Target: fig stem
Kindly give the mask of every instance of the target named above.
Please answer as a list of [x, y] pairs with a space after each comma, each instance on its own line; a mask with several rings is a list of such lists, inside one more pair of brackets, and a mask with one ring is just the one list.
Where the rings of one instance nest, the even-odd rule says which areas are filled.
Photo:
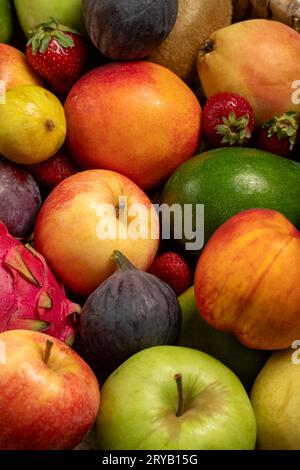
[[120, 270], [132, 269], [136, 269], [134, 265], [119, 251], [117, 250], [116, 249], [113, 253], [113, 258], [117, 265]]
[[45, 364], [47, 365], [49, 361], [51, 353], [54, 343], [52, 341], [48, 340], [47, 340], [46, 344], [44, 360]]
[[184, 413], [184, 404], [183, 389], [182, 378], [182, 374], [179, 373], [175, 375], [174, 378], [176, 382], [178, 394], [178, 402], [176, 414], [176, 417], [181, 417]]

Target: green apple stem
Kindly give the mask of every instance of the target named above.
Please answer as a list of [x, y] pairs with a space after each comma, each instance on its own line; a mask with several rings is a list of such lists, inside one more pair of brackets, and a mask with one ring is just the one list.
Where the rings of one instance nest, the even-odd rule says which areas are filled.
[[182, 375], [179, 373], [175, 375], [174, 378], [176, 382], [178, 393], [178, 402], [176, 414], [176, 417], [181, 417], [184, 413], [184, 399], [183, 394]]
[[52, 348], [54, 344], [52, 341], [48, 340], [47, 340], [46, 344], [44, 360], [45, 364], [47, 365], [49, 361], [52, 349]]

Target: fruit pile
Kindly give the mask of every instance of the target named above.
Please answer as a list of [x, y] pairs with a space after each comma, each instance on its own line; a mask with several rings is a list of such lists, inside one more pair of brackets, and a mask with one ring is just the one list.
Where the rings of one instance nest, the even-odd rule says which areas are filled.
[[54, 0], [0, 0], [0, 450], [72, 450], [84, 442], [96, 450], [207, 450], [300, 449], [299, 419], [300, 347], [300, 117], [300, 2], [236, 0]]

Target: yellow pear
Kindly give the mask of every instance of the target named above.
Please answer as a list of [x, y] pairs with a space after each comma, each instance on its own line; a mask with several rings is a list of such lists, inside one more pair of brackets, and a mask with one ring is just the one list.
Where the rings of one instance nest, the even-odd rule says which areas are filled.
[[274, 353], [263, 368], [255, 381], [251, 394], [251, 399], [256, 417], [258, 432], [258, 448], [265, 450], [300, 450], [300, 444], [300, 359], [299, 349], [294, 350], [290, 349]]

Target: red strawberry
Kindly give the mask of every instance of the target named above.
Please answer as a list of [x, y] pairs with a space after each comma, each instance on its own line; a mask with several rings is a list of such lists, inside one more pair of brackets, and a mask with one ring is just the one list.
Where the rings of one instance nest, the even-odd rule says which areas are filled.
[[263, 150], [286, 157], [290, 157], [297, 140], [297, 136], [299, 128], [299, 122], [297, 119], [297, 114], [293, 110], [282, 115], [276, 115], [270, 120], [264, 123], [261, 129], [260, 129], [256, 145], [259, 149]]
[[74, 30], [60, 24], [58, 20], [52, 18], [47, 22], [39, 25], [27, 43], [26, 54], [28, 61], [34, 69], [53, 89], [58, 94], [64, 96], [66, 95], [81, 75], [87, 56], [87, 47], [81, 36]]
[[60, 150], [56, 155], [44, 162], [27, 167], [27, 168], [35, 178], [40, 186], [46, 189], [52, 189], [60, 183], [60, 182], [78, 172], [78, 171], [72, 162], [67, 155]]
[[203, 110], [202, 121], [204, 135], [207, 141], [212, 147], [231, 146], [241, 146], [247, 143], [251, 137], [254, 129], [254, 113], [252, 108], [248, 101], [238, 94], [224, 92], [215, 94], [209, 98]]
[[167, 252], [157, 256], [154, 260], [152, 265], [148, 272], [156, 276], [171, 286], [177, 296], [182, 293], [192, 285], [192, 274], [190, 269], [187, 263], [184, 258], [180, 255], [174, 252]]

